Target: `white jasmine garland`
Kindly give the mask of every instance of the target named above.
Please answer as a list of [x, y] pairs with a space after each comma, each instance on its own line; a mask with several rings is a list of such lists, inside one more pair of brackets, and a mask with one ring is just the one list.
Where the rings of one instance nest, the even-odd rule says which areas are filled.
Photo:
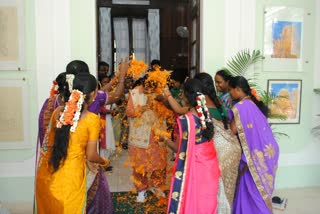
[[[85, 96], [81, 91], [77, 90], [72, 90], [69, 100], [66, 104], [57, 124], [57, 128], [61, 128], [64, 125], [71, 125], [70, 131], [74, 133], [77, 126], [81, 115], [81, 111]], [[66, 120], [65, 115], [67, 111], [68, 113], [68, 115], [72, 115], [73, 113], [73, 117]], [[75, 112], [69, 112], [69, 105], [74, 106], [76, 106], [76, 108], [72, 107], [70, 107], [71, 109], [70, 110], [76, 109]], [[78, 97], [74, 95], [78, 94]]]
[[69, 89], [70, 93], [72, 93], [73, 87], [73, 81], [75, 77], [75, 75], [73, 74], [67, 74], [66, 77], [66, 81], [68, 84]]

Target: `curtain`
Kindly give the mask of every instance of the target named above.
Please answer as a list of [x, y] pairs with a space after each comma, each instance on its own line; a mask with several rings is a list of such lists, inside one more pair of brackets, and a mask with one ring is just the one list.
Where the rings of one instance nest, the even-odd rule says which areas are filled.
[[156, 59], [160, 60], [160, 25], [159, 10], [157, 9], [149, 9], [148, 12], [148, 24], [149, 29], [148, 30], [149, 40], [150, 58], [149, 56], [150, 61], [154, 59]]
[[129, 38], [128, 19], [126, 18], [114, 18], [113, 21], [114, 35], [116, 51], [115, 57], [115, 68], [117, 68], [119, 63], [120, 63], [122, 58], [128, 58], [129, 56]]
[[[100, 47], [101, 61], [103, 61], [107, 63], [111, 66], [112, 60], [112, 49], [111, 32], [112, 34], [111, 27], [111, 8], [108, 8], [102, 7], [99, 9], [100, 29]], [[108, 74], [110, 73], [112, 69], [109, 69], [109, 73]]]
[[138, 60], [142, 60], [147, 64], [149, 64], [149, 59], [148, 54], [149, 50], [148, 45], [148, 41], [147, 30], [146, 19], [133, 19], [132, 22], [132, 29], [133, 43], [133, 47], [135, 55], [135, 58]]

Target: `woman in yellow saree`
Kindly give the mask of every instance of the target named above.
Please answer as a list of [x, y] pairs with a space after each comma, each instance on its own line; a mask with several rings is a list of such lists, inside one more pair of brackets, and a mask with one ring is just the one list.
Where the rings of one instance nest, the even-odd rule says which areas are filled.
[[71, 93], [69, 100], [64, 107], [58, 107], [53, 113], [41, 151], [36, 177], [35, 187], [37, 212], [46, 214], [55, 213], [86, 213], [86, 160], [97, 163], [104, 164], [108, 164], [108, 161], [100, 157], [97, 152], [97, 142], [100, 129], [99, 116], [87, 110], [88, 105], [93, 102], [96, 95], [97, 82], [94, 76], [88, 73], [83, 73], [75, 76], [71, 76], [71, 80], [66, 79], [68, 83], [73, 82], [73, 86], [70, 91]]

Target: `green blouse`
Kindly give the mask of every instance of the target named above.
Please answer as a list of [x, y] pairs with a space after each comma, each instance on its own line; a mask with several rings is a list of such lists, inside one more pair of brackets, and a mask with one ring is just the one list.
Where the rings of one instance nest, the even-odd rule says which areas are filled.
[[[222, 118], [221, 114], [218, 109], [210, 107], [208, 108], [211, 115], [211, 117], [215, 118], [217, 120], [222, 120]], [[227, 116], [227, 112], [224, 106], [222, 106], [223, 112], [225, 116]]]

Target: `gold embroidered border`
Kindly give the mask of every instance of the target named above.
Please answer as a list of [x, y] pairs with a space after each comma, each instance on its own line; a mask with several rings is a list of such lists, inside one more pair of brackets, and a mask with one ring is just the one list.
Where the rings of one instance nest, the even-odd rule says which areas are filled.
[[[185, 182], [186, 173], [188, 166], [188, 157], [189, 159], [188, 152], [188, 146], [190, 139], [190, 124], [189, 115], [185, 115], [185, 119], [187, 120], [188, 128], [188, 136], [187, 145], [185, 153], [186, 153], [185, 158], [184, 172], [183, 177], [183, 181], [182, 181], [180, 193], [178, 206], [177, 211], [176, 213], [180, 213], [182, 198], [182, 196], [184, 192], [184, 187], [183, 189]], [[183, 134], [183, 129], [182, 132]]]
[[232, 110], [234, 114], [236, 125], [238, 132], [238, 133], [240, 140], [241, 145], [245, 156], [247, 160], [247, 164], [250, 171], [252, 175], [254, 181], [261, 195], [267, 206], [270, 210], [272, 213], [272, 205], [271, 200], [266, 193], [266, 192], [263, 187], [262, 183], [254, 166], [248, 146], [246, 138], [244, 131], [244, 129], [242, 125], [240, 116], [237, 108], [233, 106]]

